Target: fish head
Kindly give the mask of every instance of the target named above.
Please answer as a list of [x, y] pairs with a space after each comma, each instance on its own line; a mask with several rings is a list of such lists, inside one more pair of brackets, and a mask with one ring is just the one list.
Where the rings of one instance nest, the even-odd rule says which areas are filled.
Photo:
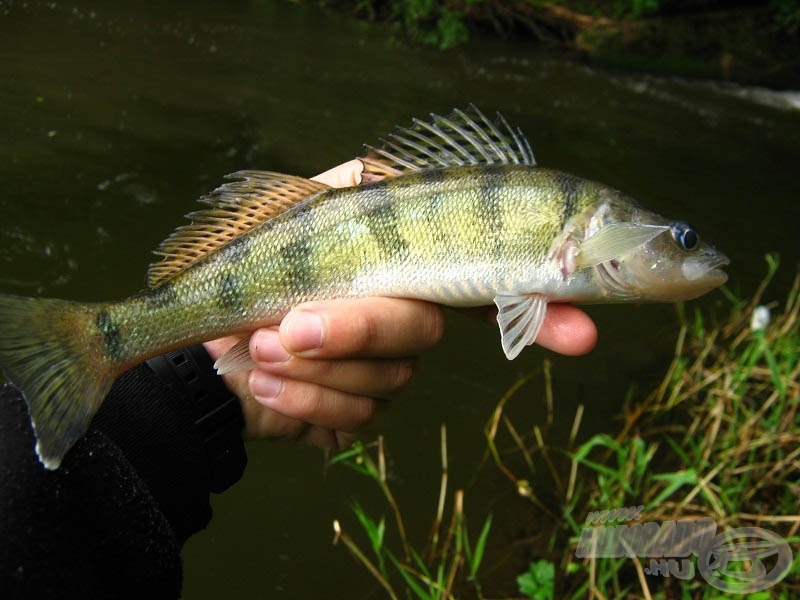
[[670, 301], [689, 300], [700, 296], [725, 283], [728, 275], [720, 268], [728, 264], [729, 260], [723, 253], [700, 237], [696, 229], [681, 221], [671, 221], [669, 225], [669, 229], [645, 244], [624, 260], [629, 273], [629, 278], [638, 282], [644, 299], [654, 301]]
[[698, 231], [683, 221], [671, 220], [644, 209], [632, 202], [624, 201], [606, 205], [591, 218], [586, 233], [584, 261], [595, 268], [598, 282], [608, 295], [623, 301], [671, 302], [696, 298], [724, 283], [728, 276], [721, 268], [730, 262], [725, 255], [702, 238]]

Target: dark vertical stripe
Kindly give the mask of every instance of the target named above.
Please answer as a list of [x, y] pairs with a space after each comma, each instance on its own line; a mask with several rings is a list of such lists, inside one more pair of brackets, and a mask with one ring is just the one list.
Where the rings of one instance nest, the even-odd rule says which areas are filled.
[[490, 166], [482, 169], [478, 175], [479, 181], [479, 195], [477, 211], [477, 216], [482, 224], [482, 228], [487, 240], [487, 247], [491, 247], [497, 256], [502, 250], [502, 238], [501, 231], [503, 214], [500, 199], [500, 191], [506, 177], [505, 171], [502, 166]]
[[441, 169], [430, 169], [419, 174], [428, 185], [426, 189], [426, 202], [422, 207], [422, 215], [432, 241], [437, 247], [442, 248], [452, 236], [451, 225], [445, 215], [447, 207], [446, 197], [440, 184], [445, 181], [445, 172]]
[[431, 169], [424, 171], [420, 172], [419, 175], [423, 180], [424, 182], [432, 185], [437, 184], [443, 182], [445, 178], [445, 172], [441, 169]]
[[560, 229], [563, 229], [569, 219], [575, 214], [578, 204], [578, 195], [581, 182], [578, 178], [565, 174], [560, 174], [556, 176], [557, 178], [557, 184], [562, 197], [562, 202], [560, 214]]
[[400, 259], [406, 256], [408, 252], [408, 242], [401, 234], [398, 227], [398, 217], [393, 204], [393, 196], [390, 182], [383, 181], [374, 185], [372, 192], [374, 196], [367, 205], [367, 209], [364, 215], [365, 223], [380, 249], [383, 256], [388, 259]]
[[312, 259], [313, 255], [313, 250], [307, 238], [302, 238], [283, 247], [280, 252], [284, 267], [284, 284], [288, 290], [303, 294], [313, 291], [317, 284], [316, 269]]
[[119, 325], [114, 320], [106, 309], [102, 309], [98, 314], [96, 318], [96, 326], [103, 336], [105, 346], [107, 354], [112, 360], [117, 361], [122, 360], [123, 352], [122, 336]]
[[176, 304], [178, 297], [177, 291], [174, 286], [168, 283], [164, 283], [159, 287], [147, 294], [147, 303], [150, 308], [157, 309], [161, 309], [168, 308]]
[[240, 278], [232, 273], [223, 273], [220, 277], [217, 283], [217, 298], [220, 306], [224, 309], [231, 312], [240, 312], [244, 307], [245, 301], [244, 296], [244, 292]]
[[446, 198], [442, 192], [431, 190], [427, 198], [427, 204], [424, 209], [424, 215], [430, 236], [435, 244], [440, 247], [447, 243], [447, 239], [451, 239], [452, 225], [445, 216], [446, 206]]

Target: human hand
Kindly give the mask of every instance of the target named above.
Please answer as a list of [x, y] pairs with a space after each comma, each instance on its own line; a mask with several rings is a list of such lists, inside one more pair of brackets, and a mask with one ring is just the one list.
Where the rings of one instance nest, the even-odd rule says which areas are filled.
[[[323, 447], [345, 447], [355, 438], [354, 434], [371, 421], [378, 409], [379, 401], [402, 388], [413, 374], [414, 357], [438, 343], [443, 334], [444, 320], [442, 309], [434, 304], [417, 300], [392, 298], [367, 298], [308, 303], [295, 307], [277, 326], [256, 330], [250, 338], [250, 351], [257, 365], [252, 371], [222, 375], [227, 385], [241, 400], [247, 434], [253, 437], [283, 437], [302, 440]], [[595, 325], [584, 312], [570, 305], [551, 304], [536, 343], [560, 353], [571, 355], [584, 354], [595, 346], [597, 335]], [[336, 187], [358, 185], [363, 164], [355, 159], [313, 178]], [[215, 361], [240, 338], [229, 337], [205, 343], [205, 347]], [[489, 309], [480, 311], [481, 316], [494, 321], [494, 313]]]
[[[259, 329], [250, 338], [250, 353], [258, 365], [251, 371], [230, 373], [222, 376], [227, 385], [241, 400], [247, 434], [253, 437], [282, 437], [301, 440], [323, 447], [343, 447], [354, 440], [354, 433], [371, 421], [379, 405], [379, 400], [402, 388], [412, 376], [414, 356], [435, 345], [442, 337], [444, 320], [441, 308], [433, 304], [416, 300], [383, 298], [308, 303], [294, 308], [278, 326]], [[313, 178], [335, 187], [358, 185], [363, 164], [356, 159]], [[232, 336], [206, 343], [205, 347], [215, 361], [240, 339]], [[318, 348], [309, 348], [309, 341], [318, 341]], [[308, 321], [319, 326], [315, 331]]]

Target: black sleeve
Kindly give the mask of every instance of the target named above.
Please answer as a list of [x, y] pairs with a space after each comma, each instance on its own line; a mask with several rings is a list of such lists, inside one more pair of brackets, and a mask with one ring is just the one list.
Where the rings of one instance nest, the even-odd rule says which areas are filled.
[[[34, 453], [35, 443], [24, 401], [14, 386], [0, 387], [0, 598], [178, 598], [181, 587], [180, 549], [185, 539], [206, 526], [211, 516], [209, 491], [220, 491], [240, 478], [246, 461], [241, 440], [241, 411], [216, 377], [217, 388], [203, 397], [202, 386], [190, 381], [184, 387], [157, 374], [145, 363], [124, 374], [115, 383], [86, 436], [74, 445], [57, 471], [45, 471]], [[200, 379], [210, 374], [210, 358], [197, 348], [189, 356], [195, 368], [205, 369]]]

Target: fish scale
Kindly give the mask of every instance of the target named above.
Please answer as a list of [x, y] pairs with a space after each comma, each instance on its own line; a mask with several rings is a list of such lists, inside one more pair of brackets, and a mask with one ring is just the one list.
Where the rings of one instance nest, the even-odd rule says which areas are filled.
[[[423, 299], [451, 306], [497, 305], [502, 347], [509, 360], [536, 339], [550, 301], [593, 302], [669, 301], [694, 297], [724, 282], [724, 255], [685, 231], [688, 226], [653, 214], [609, 186], [537, 166], [527, 139], [500, 116], [493, 123], [473, 106], [395, 130], [382, 145], [367, 147], [361, 185], [339, 189], [291, 175], [257, 171], [238, 171], [228, 182], [201, 199], [209, 207], [188, 215], [192, 222], [177, 229], [156, 250], [161, 259], [150, 267], [147, 291], [118, 302], [93, 304], [0, 295], [0, 367], [25, 395], [37, 440], [37, 452], [46, 468], [57, 468], [70, 447], [84, 434], [115, 378], [127, 369], [151, 357], [176, 348], [277, 323], [292, 307], [309, 300], [379, 296]], [[245, 340], [217, 362], [221, 373], [250, 367]]]

